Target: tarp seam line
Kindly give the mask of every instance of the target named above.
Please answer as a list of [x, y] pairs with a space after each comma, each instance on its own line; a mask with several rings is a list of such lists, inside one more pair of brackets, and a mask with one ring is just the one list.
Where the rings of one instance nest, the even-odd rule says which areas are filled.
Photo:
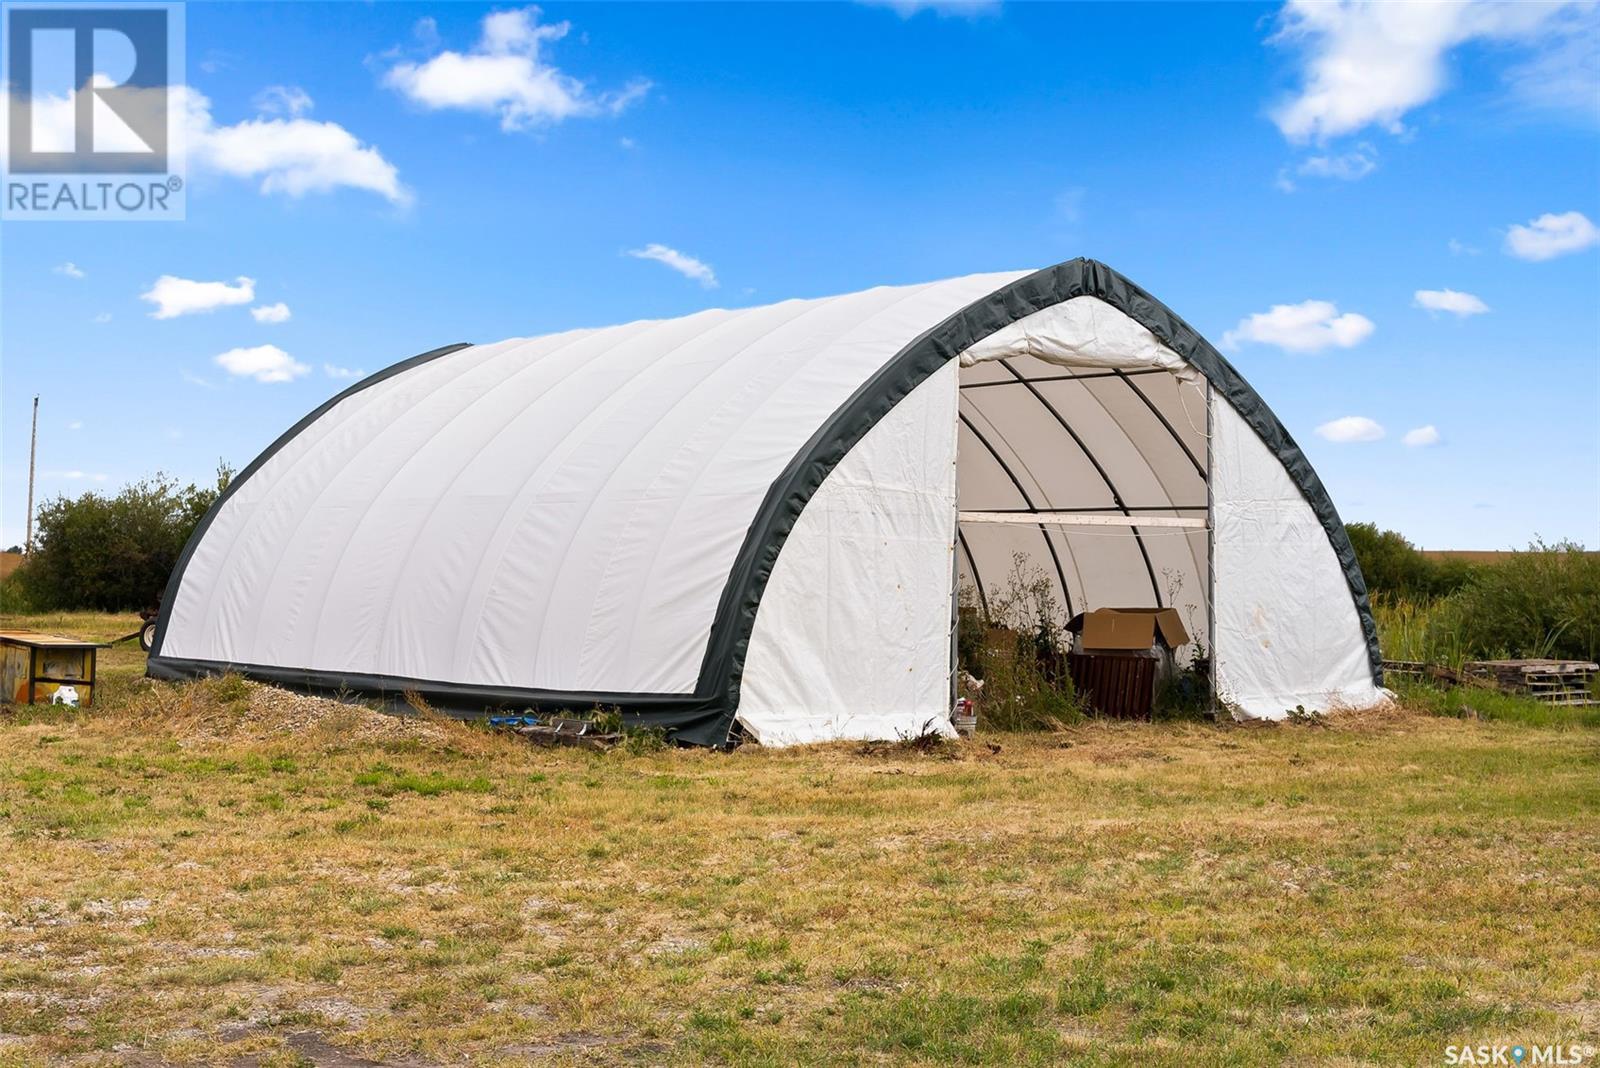
[[[846, 328], [841, 328], [829, 346], [847, 347], [857, 343], [857, 336], [888, 315], [892, 314], [904, 304], [923, 295], [923, 290], [901, 295], [889, 303], [869, 312]], [[770, 330], [759, 339], [753, 340], [739, 351], [744, 352], [782, 328], [789, 328], [804, 319], [813, 309], [809, 308], [798, 314], [784, 319], [780, 325]], [[805, 362], [797, 360], [794, 366], [782, 375], [782, 380], [785, 385], [796, 376], [804, 374], [809, 368]], [[658, 542], [653, 553], [650, 567], [646, 569], [646, 582], [653, 576], [655, 563], [661, 546]], [[743, 425], [756, 415], [759, 406], [752, 406], [745, 413], [739, 424]], [[692, 483], [697, 487], [711, 465], [708, 460]], [[680, 498], [674, 513], [681, 510], [684, 501]], [[701, 680], [697, 671], [696, 682], [697, 691]], [[708, 631], [706, 645], [710, 646], [710, 636]], [[631, 649], [632, 634], [630, 630], [629, 645]]]
[[406, 359], [359, 381], [324, 402], [282, 434], [242, 471], [233, 478], [203, 516], [188, 540], [174, 567], [163, 593], [160, 612], [150, 654], [151, 659], [161, 656], [168, 623], [184, 573], [196, 549], [222, 509], [240, 487], [277, 453], [308, 427], [348, 398], [370, 387], [413, 368], [470, 347], [471, 343], [459, 342], [437, 348]]
[[[474, 649], [483, 626], [485, 609], [493, 585], [492, 576], [500, 574], [507, 546], [515, 536], [516, 524], [531, 502], [523, 499], [538, 478], [548, 480], [557, 471], [550, 466], [553, 462], [565, 463], [579, 450], [575, 447], [558, 458], [556, 450], [542, 458], [518, 485], [496, 517], [490, 538], [486, 541], [473, 582], [456, 623], [456, 656]], [[730, 317], [665, 350], [642, 354], [647, 357], [633, 377], [637, 381], [666, 358], [692, 344], [698, 343], [721, 328], [738, 322], [736, 317]], [[673, 327], [679, 320], [651, 320], [608, 352], [635, 346], [659, 330]], [[591, 409], [575, 420], [562, 441], [563, 445], [574, 436], [586, 432], [595, 413]], [[527, 649], [528, 665], [532, 670], [538, 654], [537, 649]], [[496, 433], [495, 438], [515, 421], [515, 416]], [[522, 504], [523, 511], [513, 518], [512, 509]], [[572, 376], [568, 373], [546, 395]], [[492, 569], [487, 565], [492, 551], [494, 558]], [[790, 319], [804, 314], [803, 309]], [[505, 543], [497, 546], [504, 534]]]
[[[445, 495], [441, 494], [433, 503], [413, 534], [396, 576], [409, 574], [411, 560], [428, 526], [444, 503]], [[485, 439], [478, 452], [458, 467], [450, 481], [452, 485], [459, 482], [474, 460], [498, 440], [525, 412], [519, 409], [513, 412]], [[578, 338], [563, 345], [538, 353], [527, 365], [500, 381], [501, 385], [569, 350], [586, 338]], [[399, 589], [398, 581], [390, 587], [379, 638], [379, 652], [391, 628], [394, 604]], [[496, 386], [471, 399], [455, 413], [452, 419], [462, 418], [466, 412], [492, 397], [499, 390]], [[573, 378], [569, 370], [545, 392], [546, 396]], [[459, 664], [459, 644], [450, 649], [451, 663]], [[423, 451], [419, 448], [406, 462], [408, 466]], [[629, 341], [650, 333], [647, 326]], [[455, 628], [459, 642], [460, 623], [459, 619]], [[341, 552], [347, 552], [355, 534]]]
[[[402, 578], [406, 576], [411, 558], [428, 522], [442, 505], [445, 498], [442, 493], [432, 503], [413, 535], [395, 579], [390, 585], [382, 616], [383, 620], [377, 636], [380, 657], [392, 614], [394, 601]], [[421, 441], [388, 475], [373, 495], [372, 500], [377, 501], [401, 476], [437, 439], [430, 438]], [[342, 570], [343, 563], [372, 513], [368, 512], [353, 525], [340, 548], [329, 578], [335, 580]], [[449, 417], [452, 421], [461, 417], [492, 394], [492, 390], [471, 399]], [[312, 627], [311, 647], [316, 648], [327, 611], [325, 603], [322, 610], [318, 612]], [[518, 417], [514, 412], [490, 438], [486, 444], [490, 444]], [[452, 482], [456, 481], [481, 451], [460, 465]], [[539, 364], [536, 358], [514, 373], [512, 377], [525, 373]], [[572, 347], [582, 339], [576, 339], [543, 355], [548, 356]], [[529, 346], [525, 344], [511, 347], [498, 355], [503, 357]], [[274, 573], [281, 567], [284, 554], [280, 554]], [[318, 495], [319, 500], [332, 484], [331, 480]], [[426, 401], [424, 396], [408, 412]]]
[[[293, 488], [290, 481], [310, 457], [303, 454], [279, 465], [281, 469], [264, 489], [257, 485], [263, 507], [281, 493]], [[309, 513], [309, 509], [300, 514], [293, 527], [277, 540], [272, 568], [267, 574], [266, 589], [272, 589], [284, 557]], [[224, 573], [247, 543], [247, 538], [240, 536], [227, 545], [218, 573]], [[379, 434], [402, 424], [406, 415], [427, 400], [426, 396], [419, 396], [405, 411], [388, 420]], [[360, 419], [366, 409], [364, 405], [351, 412], [343, 415], [328, 434], [337, 433], [347, 425]], [[209, 629], [215, 624], [216, 616], [223, 606], [223, 598], [216, 598], [205, 613], [203, 629]], [[313, 500], [313, 505], [330, 488], [331, 480], [322, 484]], [[514, 350], [518, 346], [512, 345], [495, 354], [496, 358]], [[170, 613], [177, 606], [163, 604], [163, 615]], [[319, 423], [333, 415], [331, 410], [318, 419]], [[255, 606], [258, 620], [262, 605]]]

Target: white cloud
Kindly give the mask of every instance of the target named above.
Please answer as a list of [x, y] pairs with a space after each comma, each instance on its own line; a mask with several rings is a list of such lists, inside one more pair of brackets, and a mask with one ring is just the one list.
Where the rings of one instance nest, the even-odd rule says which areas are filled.
[[214, 362], [232, 375], [252, 378], [257, 381], [266, 383], [291, 381], [310, 372], [310, 367], [293, 359], [290, 355], [276, 346], [268, 344], [249, 348], [235, 348], [214, 357]]
[[1486, 313], [1491, 310], [1481, 299], [1473, 294], [1446, 289], [1440, 290], [1419, 290], [1414, 293], [1415, 306], [1434, 312], [1447, 312], [1463, 317]]
[[247, 304], [254, 300], [254, 280], [240, 275], [232, 285], [225, 282], [201, 282], [163, 274], [146, 293], [140, 294], [140, 299], [157, 305], [157, 309], [149, 314], [154, 319], [169, 319], [188, 314], [211, 311], [220, 306]]
[[1430, 424], [1409, 430], [1404, 435], [1402, 439], [1404, 445], [1410, 447], [1428, 447], [1440, 443], [1441, 437], [1435, 426]]
[[1357, 443], [1378, 441], [1385, 436], [1385, 429], [1372, 419], [1362, 416], [1347, 416], [1322, 424], [1316, 428], [1316, 433], [1328, 441], [1338, 443]]
[[658, 243], [651, 243], [643, 248], [627, 250], [625, 254], [631, 257], [659, 262], [687, 278], [697, 281], [705, 288], [716, 288], [719, 284], [710, 265], [692, 256]]
[[1282, 9], [1274, 42], [1299, 46], [1304, 56], [1303, 86], [1297, 95], [1274, 110], [1272, 117], [1283, 134], [1293, 142], [1322, 141], [1375, 124], [1398, 134], [1406, 112], [1435, 98], [1447, 86], [1447, 54], [1472, 40], [1519, 42], [1534, 46], [1565, 38], [1568, 15], [1584, 18], [1585, 1], [1531, 3], [1509, 0], [1433, 3], [1362, 0], [1334, 3], [1317, 0], [1289, 0]]
[[42, 472], [43, 477], [75, 481], [84, 480], [102, 482], [108, 480], [108, 475], [104, 473], [92, 472], [76, 469], [69, 470], [54, 470]]
[[82, 279], [86, 278], [86, 272], [71, 261], [67, 261], [52, 268], [53, 272], [74, 279]]
[[436, 19], [430, 16], [423, 16], [413, 26], [413, 36], [422, 46], [430, 50], [438, 48], [441, 44], [441, 40]]
[[324, 363], [323, 368], [324, 372], [328, 377], [336, 379], [358, 379], [365, 376], [365, 371], [358, 369], [352, 369]]
[[[259, 116], [231, 125], [219, 124], [213, 116], [211, 100], [191, 86], [177, 85], [168, 90], [176, 114], [174, 136], [182, 138], [190, 171], [259, 180], [262, 194], [282, 193], [294, 197], [346, 187], [371, 191], [400, 206], [410, 203], [412, 193], [400, 183], [396, 168], [373, 146], [366, 145], [339, 124], [303, 117], [312, 107], [311, 98], [299, 89], [275, 85], [256, 97]], [[34, 107], [35, 137], [46, 143], [71, 143], [74, 126], [73, 96], [35, 98]], [[0, 91], [0, 101], [11, 122], [29, 122], [19, 103]], [[168, 97], [151, 94], [148, 106], [167, 106]], [[139, 96], [124, 99], [123, 108], [141, 106]]]
[[277, 115], [298, 116], [311, 110], [315, 104], [303, 88], [295, 86], [274, 85], [264, 89], [256, 95], [253, 101], [258, 112], [265, 115]]
[[1513, 225], [1509, 228], [1505, 242], [1506, 252], [1523, 260], [1540, 261], [1580, 251], [1596, 244], [1600, 244], [1600, 230], [1582, 213], [1575, 211], [1560, 214], [1546, 213], [1524, 225]]
[[92, 322], [96, 324], [104, 324], [112, 321], [112, 314], [107, 312], [102, 312], [97, 314], [92, 318]]
[[908, 19], [924, 12], [932, 12], [939, 17], [962, 17], [971, 18], [995, 14], [1001, 10], [1001, 0], [861, 0], [866, 6], [883, 7], [893, 10], [903, 19]]
[[1454, 255], [1477, 255], [1481, 253], [1481, 249], [1466, 244], [1452, 237], [1447, 243], [1448, 250]]
[[1588, 125], [1600, 124], [1600, 8], [1590, 5], [1578, 7], [1552, 22], [1548, 43], [1529, 59], [1510, 68], [1504, 76], [1513, 101], [1541, 111], [1566, 112]]
[[66, 423], [66, 428], [70, 431], [80, 430], [82, 428], [83, 424], [81, 420], [74, 420]]
[[1351, 151], [1336, 155], [1321, 155], [1308, 158], [1298, 166], [1297, 173], [1303, 176], [1352, 181], [1361, 179], [1376, 169], [1376, 154], [1372, 146], [1364, 144]]
[[298, 198], [309, 193], [325, 193], [344, 187], [370, 191], [397, 205], [409, 204], [412, 193], [399, 181], [397, 169], [373, 146], [366, 145], [338, 123], [312, 120], [302, 115], [313, 106], [305, 92], [274, 87], [267, 104], [282, 114], [269, 113], [231, 125], [219, 125], [212, 117], [210, 100], [190, 87], [177, 89], [186, 110], [187, 153], [190, 166], [239, 178], [259, 180], [262, 194], [279, 193]]
[[287, 321], [291, 318], [291, 312], [288, 306], [281, 301], [270, 305], [263, 305], [251, 308], [250, 313], [256, 322], [270, 324], [275, 324]]
[[180, 376], [183, 381], [189, 384], [208, 389], [216, 389], [216, 385], [206, 378], [196, 375], [185, 369], [180, 369]]
[[1371, 320], [1355, 312], [1340, 313], [1332, 301], [1308, 300], [1297, 304], [1274, 305], [1269, 311], [1248, 316], [1233, 329], [1224, 333], [1223, 344], [1224, 348], [1234, 348], [1244, 341], [1274, 345], [1292, 352], [1315, 352], [1329, 347], [1350, 348], [1374, 333], [1375, 326]]
[[1294, 192], [1297, 186], [1293, 176], [1348, 181], [1357, 181], [1371, 173], [1377, 168], [1377, 154], [1372, 145], [1364, 143], [1345, 153], [1311, 156], [1301, 161], [1291, 170], [1287, 167], [1280, 169], [1275, 185], [1285, 193]]
[[[423, 62], [400, 61], [388, 70], [383, 83], [429, 110], [458, 109], [499, 115], [502, 130], [516, 131], [576, 118], [621, 113], [648, 93], [652, 83], [639, 78], [617, 91], [595, 93], [586, 83], [549, 64], [541, 54], [544, 47], [567, 36], [571, 23], [540, 24], [537, 6], [493, 13], [483, 18], [480, 42], [469, 52], [442, 51]], [[419, 39], [427, 39], [419, 24]]]

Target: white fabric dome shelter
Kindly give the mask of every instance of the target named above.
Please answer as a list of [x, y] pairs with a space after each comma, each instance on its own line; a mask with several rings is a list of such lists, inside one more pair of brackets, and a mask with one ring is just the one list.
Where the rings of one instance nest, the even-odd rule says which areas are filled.
[[1383, 700], [1375, 631], [1351, 545], [1320, 480], [1270, 409], [1213, 347], [1152, 297], [1104, 265], [1080, 258], [1039, 272], [994, 274], [428, 352], [355, 384], [298, 423], [237, 477], [191, 538], [169, 584], [148, 670], [167, 679], [229, 670], [299, 688], [394, 696], [411, 689], [455, 713], [617, 706], [631, 723], [667, 727], [679, 741], [724, 745], [736, 721], [767, 745], [948, 730], [953, 674], [952, 606], [958, 585], [968, 587], [984, 613], [1018, 560], [1047, 577], [1063, 613], [1098, 607], [1175, 606], [1213, 658], [1217, 694], [1235, 713], [1266, 718]]

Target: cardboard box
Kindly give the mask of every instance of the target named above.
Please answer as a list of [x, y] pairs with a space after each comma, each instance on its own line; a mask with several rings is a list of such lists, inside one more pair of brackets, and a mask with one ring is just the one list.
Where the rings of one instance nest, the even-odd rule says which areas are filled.
[[1077, 635], [1074, 644], [1076, 652], [1112, 652], [1149, 651], [1158, 646], [1169, 651], [1179, 648], [1191, 640], [1174, 608], [1114, 608], [1106, 607], [1077, 615], [1067, 625], [1067, 630]]

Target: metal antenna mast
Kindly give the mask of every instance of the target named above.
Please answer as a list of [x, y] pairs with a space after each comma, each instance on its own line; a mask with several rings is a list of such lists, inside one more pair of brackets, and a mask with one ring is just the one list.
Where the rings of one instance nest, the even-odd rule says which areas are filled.
[[24, 553], [31, 553], [32, 545], [33, 514], [35, 469], [37, 438], [37, 423], [39, 396], [35, 395], [33, 403], [27, 502], [26, 531], [23, 546]]

